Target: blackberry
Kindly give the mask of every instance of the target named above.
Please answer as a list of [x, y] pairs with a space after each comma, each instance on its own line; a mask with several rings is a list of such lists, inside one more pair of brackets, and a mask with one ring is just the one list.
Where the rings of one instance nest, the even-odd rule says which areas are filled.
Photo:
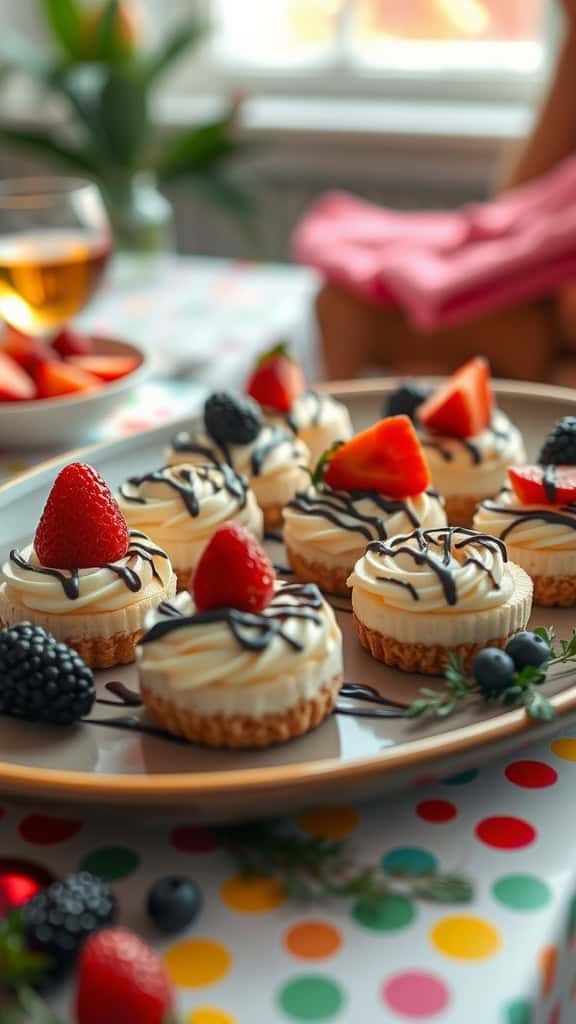
[[50, 961], [49, 974], [52, 979], [61, 977], [72, 967], [83, 943], [92, 933], [114, 923], [118, 904], [109, 884], [88, 872], [81, 872], [54, 883], [31, 899], [22, 909], [23, 928], [27, 947], [33, 952], [44, 954]]
[[538, 463], [543, 466], [550, 465], [576, 465], [576, 416], [565, 416], [558, 421], [546, 439], [538, 457]]
[[0, 631], [0, 714], [7, 714], [35, 721], [42, 721], [64, 725], [72, 724], [90, 712], [95, 698], [93, 674], [78, 654], [41, 627], [24, 622]]
[[204, 422], [207, 433], [218, 443], [229, 444], [248, 444], [255, 440], [262, 428], [262, 417], [259, 406], [252, 399], [233, 395], [227, 392], [215, 392], [205, 401], [204, 412]]
[[409, 416], [413, 421], [415, 418], [416, 410], [427, 398], [429, 394], [429, 390], [418, 384], [410, 382], [406, 382], [388, 395], [384, 403], [383, 412], [384, 417], [399, 415], [403, 414]]

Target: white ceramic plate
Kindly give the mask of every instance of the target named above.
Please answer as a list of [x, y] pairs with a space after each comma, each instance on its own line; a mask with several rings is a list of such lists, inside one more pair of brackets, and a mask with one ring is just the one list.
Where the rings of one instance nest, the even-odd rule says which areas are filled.
[[[267, 751], [217, 752], [100, 724], [61, 729], [0, 718], [0, 792], [60, 803], [89, 803], [107, 808], [145, 805], [149, 814], [178, 804], [186, 808], [187, 819], [210, 820], [283, 812], [310, 805], [370, 797], [428, 778], [454, 773], [552, 732], [558, 724], [534, 725], [521, 710], [512, 711], [467, 709], [446, 721], [412, 722], [402, 718], [363, 717], [376, 709], [369, 704], [350, 702], [354, 715], [334, 715], [309, 736]], [[0, 489], [0, 558], [30, 537], [56, 471], [71, 458], [52, 462]], [[564, 389], [502, 382], [496, 388], [500, 404], [520, 426], [533, 453], [558, 416], [574, 413], [575, 393]], [[429, 680], [392, 671], [370, 658], [356, 641], [346, 599], [335, 599], [345, 639], [345, 680], [370, 685], [389, 698], [408, 704]], [[82, 457], [93, 463], [112, 485], [162, 463], [164, 446], [180, 423], [129, 439], [88, 450]], [[365, 382], [332, 388], [348, 405], [358, 429], [379, 418], [384, 393], [395, 383]], [[559, 718], [576, 716], [576, 685], [566, 675], [545, 684]], [[531, 624], [555, 624], [560, 636], [569, 635], [576, 611], [537, 609]], [[136, 670], [131, 668], [98, 673], [99, 694], [105, 697], [104, 683], [116, 678], [136, 689]], [[125, 710], [97, 704], [91, 717], [103, 720], [127, 714]], [[275, 561], [283, 561], [280, 545], [270, 547]]]

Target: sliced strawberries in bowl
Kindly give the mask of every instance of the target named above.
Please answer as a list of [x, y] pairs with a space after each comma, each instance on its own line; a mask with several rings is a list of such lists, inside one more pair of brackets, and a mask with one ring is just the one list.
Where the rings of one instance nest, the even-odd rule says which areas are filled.
[[489, 362], [482, 357], [475, 357], [466, 363], [426, 400], [418, 407], [417, 416], [420, 423], [429, 430], [439, 434], [462, 438], [472, 437], [480, 433], [490, 425], [493, 405]]
[[38, 397], [43, 399], [77, 393], [92, 391], [101, 387], [103, 382], [97, 377], [80, 368], [68, 363], [52, 361], [42, 363], [37, 369], [35, 376]]
[[305, 381], [302, 369], [296, 360], [292, 358], [285, 343], [280, 343], [260, 357], [246, 385], [246, 392], [259, 403], [262, 407], [285, 414], [290, 412], [296, 399], [305, 391]]
[[13, 358], [0, 351], [0, 401], [7, 402], [28, 401], [36, 397], [36, 389], [32, 379]]
[[326, 484], [335, 490], [354, 491], [372, 491], [395, 498], [404, 498], [420, 494], [430, 485], [431, 479], [429, 468], [413, 424], [407, 416], [401, 415], [382, 420], [338, 447], [329, 457], [325, 467], [323, 477]]
[[509, 467], [508, 472], [509, 480], [515, 494], [522, 503], [528, 505], [540, 505], [544, 504], [557, 505], [576, 504], [576, 466], [551, 466], [527, 465], [518, 467]]
[[7, 324], [0, 342], [0, 352], [9, 356], [16, 362], [28, 373], [33, 375], [38, 365], [47, 360], [55, 357], [50, 348], [42, 339], [27, 335]]
[[83, 355], [69, 357], [68, 363], [107, 382], [111, 382], [126, 376], [135, 370], [139, 364], [139, 358], [128, 356]]

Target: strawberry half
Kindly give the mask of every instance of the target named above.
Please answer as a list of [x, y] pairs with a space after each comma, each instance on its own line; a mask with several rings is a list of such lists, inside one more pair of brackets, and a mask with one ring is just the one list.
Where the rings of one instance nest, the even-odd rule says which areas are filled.
[[36, 391], [33, 381], [25, 372], [18, 363], [14, 361], [11, 357], [0, 352], [0, 401], [23, 401], [30, 400], [36, 397]]
[[60, 569], [88, 568], [118, 561], [126, 555], [130, 541], [128, 525], [119, 507], [106, 483], [93, 467], [80, 463], [72, 463], [61, 470], [54, 483], [41, 516], [34, 539], [34, 547], [39, 560], [43, 566]]
[[414, 426], [407, 416], [402, 415], [382, 420], [338, 447], [329, 458], [324, 473], [324, 481], [333, 489], [346, 491], [367, 490], [395, 498], [402, 498], [417, 495], [425, 491], [431, 481], [430, 472]]
[[0, 351], [9, 356], [22, 367], [25, 371], [33, 376], [38, 365], [43, 362], [53, 357], [49, 348], [41, 339], [24, 334], [11, 326], [7, 325], [0, 343]]
[[166, 968], [156, 952], [133, 933], [123, 928], [101, 930], [90, 937], [83, 947], [79, 961], [75, 1019], [78, 1024], [165, 1024], [174, 1019], [175, 999], [172, 985]]
[[88, 335], [78, 332], [69, 327], [64, 327], [53, 339], [51, 343], [52, 348], [63, 358], [78, 355], [87, 355], [92, 353], [94, 345], [92, 337]]
[[215, 532], [200, 558], [192, 584], [193, 597], [198, 611], [226, 607], [252, 612], [262, 611], [269, 603], [274, 593], [275, 573], [272, 564], [255, 537], [244, 528], [232, 523], [225, 523]]
[[548, 466], [530, 465], [519, 467], [509, 467], [508, 472], [509, 480], [516, 495], [523, 504], [530, 505], [540, 505], [544, 504], [557, 505], [576, 504], [576, 466]]
[[104, 381], [109, 382], [119, 379], [133, 372], [139, 366], [139, 361], [136, 357], [130, 356], [87, 355], [83, 356], [72, 356], [67, 360], [68, 364], [79, 368], [95, 376]]
[[101, 379], [70, 363], [58, 362], [52, 360], [40, 364], [37, 368], [35, 376], [37, 391], [37, 397], [43, 399], [91, 391], [101, 387], [103, 383]]
[[248, 381], [246, 388], [247, 393], [265, 408], [284, 413], [289, 413], [295, 401], [305, 390], [305, 381], [301, 367], [289, 354], [287, 344], [280, 343], [260, 357], [254, 370]]
[[475, 436], [484, 430], [490, 425], [493, 406], [489, 363], [482, 357], [474, 357], [451, 376], [447, 382], [432, 394], [418, 409], [417, 416], [421, 424], [433, 432], [450, 436], [463, 438]]

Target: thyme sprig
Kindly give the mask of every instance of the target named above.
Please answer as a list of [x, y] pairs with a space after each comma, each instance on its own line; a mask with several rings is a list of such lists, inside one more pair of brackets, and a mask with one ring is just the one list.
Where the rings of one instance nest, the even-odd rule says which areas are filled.
[[554, 707], [546, 695], [538, 689], [547, 679], [549, 670], [557, 665], [576, 662], [576, 627], [568, 640], [557, 639], [554, 627], [537, 627], [533, 632], [543, 638], [550, 648], [551, 657], [540, 666], [526, 666], [514, 674], [511, 685], [501, 690], [492, 692], [481, 688], [470, 674], [465, 671], [462, 660], [459, 656], [451, 655], [446, 669], [444, 685], [440, 688], [421, 688], [419, 697], [408, 707], [407, 714], [413, 718], [428, 716], [446, 718], [459, 708], [466, 699], [474, 698], [490, 705], [498, 704], [510, 707], [524, 707], [530, 718], [543, 721], [551, 721], [555, 715]]

